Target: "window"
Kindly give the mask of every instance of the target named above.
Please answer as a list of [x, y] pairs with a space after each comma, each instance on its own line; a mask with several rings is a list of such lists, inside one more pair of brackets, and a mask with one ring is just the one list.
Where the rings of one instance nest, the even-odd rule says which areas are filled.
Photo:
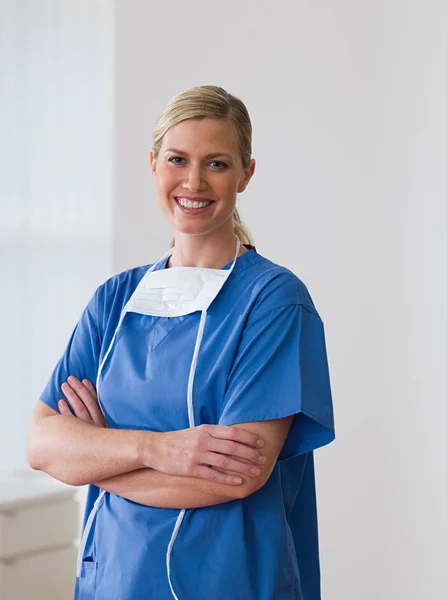
[[0, 358], [2, 381], [0, 431], [0, 470], [25, 466], [25, 445], [31, 411], [63, 350], [73, 327], [96, 287], [111, 274], [113, 121], [113, 3], [99, 0], [77, 0], [73, 2], [22, 0], [3, 0], [0, 9], [0, 68], [2, 75], [0, 98], [1, 159], [0, 208], [1, 351]]

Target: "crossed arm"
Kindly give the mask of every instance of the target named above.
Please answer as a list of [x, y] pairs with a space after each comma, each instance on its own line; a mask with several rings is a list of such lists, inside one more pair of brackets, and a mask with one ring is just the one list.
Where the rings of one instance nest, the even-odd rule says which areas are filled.
[[[40, 401], [34, 411], [27, 446], [28, 462], [32, 468], [43, 471], [64, 482], [73, 485], [92, 483], [105, 490], [141, 504], [164, 508], [195, 508], [214, 505], [245, 497], [261, 488], [270, 476], [293, 420], [293, 416], [275, 420], [236, 424], [230, 427], [206, 425], [186, 430], [162, 432], [108, 429], [100, 419], [95, 388], [90, 382], [76, 380], [62, 388], [74, 411], [74, 416], [63, 402], [59, 413]], [[262, 451], [256, 446], [259, 439], [263, 441]], [[249, 472], [257, 466], [256, 474]], [[260, 456], [264, 457], [263, 462], [258, 461]]]
[[267, 421], [260, 423], [244, 423], [234, 426], [255, 433], [266, 440], [266, 452], [267, 462], [260, 470], [260, 474], [256, 477], [245, 477], [240, 485], [224, 484], [209, 480], [190, 476], [178, 476], [166, 474], [150, 468], [135, 471], [109, 478], [95, 483], [98, 487], [121, 496], [138, 503], [165, 508], [196, 508], [223, 503], [234, 499], [246, 497], [264, 485], [271, 473], [282, 446], [278, 443], [284, 434], [284, 440], [289, 427], [289, 417], [276, 421]]

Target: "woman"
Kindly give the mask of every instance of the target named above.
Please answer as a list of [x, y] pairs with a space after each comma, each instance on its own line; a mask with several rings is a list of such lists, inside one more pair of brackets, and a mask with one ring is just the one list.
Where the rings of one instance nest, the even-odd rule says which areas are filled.
[[236, 212], [236, 196], [246, 188], [256, 168], [251, 155], [251, 122], [244, 103], [221, 88], [203, 85], [182, 92], [168, 103], [156, 126], [150, 162], [160, 207], [175, 231], [173, 246], [158, 262], [126, 271], [101, 284], [85, 310], [35, 410], [29, 436], [28, 453], [29, 465], [71, 485], [90, 484], [78, 565], [76, 593], [77, 600], [243, 600], [316, 600], [320, 594], [313, 450], [334, 440], [333, 413], [323, 325], [305, 284], [290, 271], [257, 253]]

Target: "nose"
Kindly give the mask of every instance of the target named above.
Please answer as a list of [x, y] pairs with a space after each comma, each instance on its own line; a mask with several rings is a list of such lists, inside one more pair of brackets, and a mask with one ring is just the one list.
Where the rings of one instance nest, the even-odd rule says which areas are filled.
[[197, 192], [206, 189], [207, 184], [204, 173], [203, 174], [200, 166], [195, 166], [191, 165], [189, 169], [187, 178], [182, 186], [192, 192]]

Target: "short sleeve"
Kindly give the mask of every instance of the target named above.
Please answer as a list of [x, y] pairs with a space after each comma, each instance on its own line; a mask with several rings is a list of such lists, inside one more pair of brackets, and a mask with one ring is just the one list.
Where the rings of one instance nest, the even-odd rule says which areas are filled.
[[60, 387], [71, 374], [80, 379], [86, 378], [96, 384], [96, 375], [98, 370], [101, 345], [101, 337], [98, 325], [98, 305], [102, 287], [99, 287], [85, 309], [72, 333], [64, 353], [57, 364], [40, 398], [46, 404], [58, 412], [58, 401], [64, 397]]
[[323, 323], [318, 314], [300, 304], [291, 304], [286, 306], [267, 310], [248, 323], [243, 332], [237, 354], [230, 373], [221, 413], [219, 424], [225, 425], [282, 418], [287, 416], [296, 415], [279, 458], [283, 459], [302, 454], [327, 444], [335, 438], [332, 399]]

